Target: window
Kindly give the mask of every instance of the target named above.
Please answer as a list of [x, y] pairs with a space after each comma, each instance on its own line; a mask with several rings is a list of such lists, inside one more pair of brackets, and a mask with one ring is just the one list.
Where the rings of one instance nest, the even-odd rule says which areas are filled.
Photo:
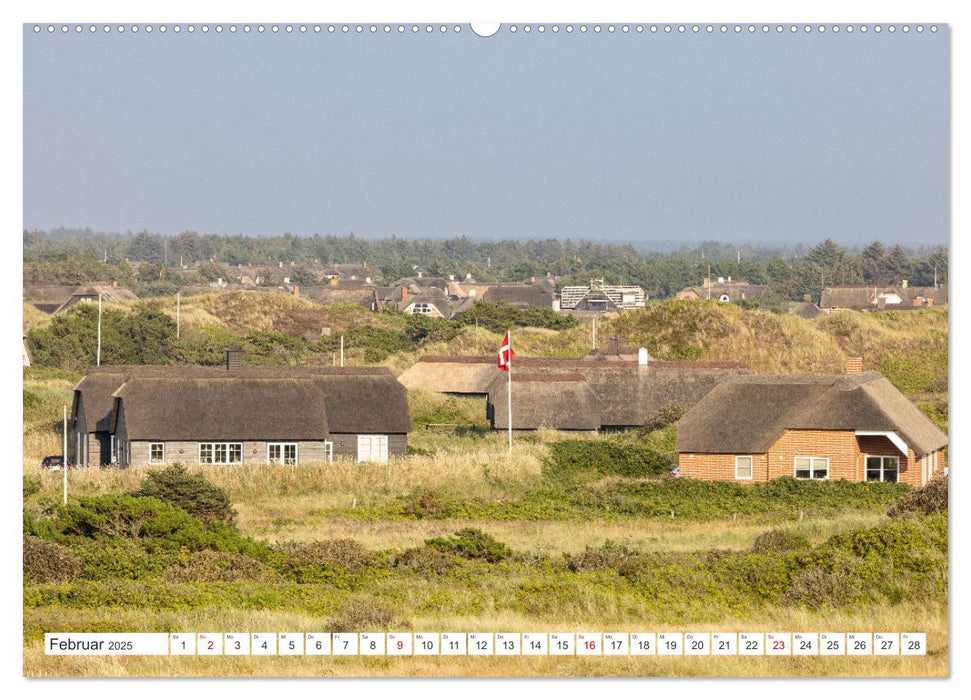
[[164, 462], [165, 456], [164, 443], [150, 443], [149, 448], [150, 464], [159, 464]]
[[242, 443], [199, 443], [199, 464], [242, 464]]
[[899, 461], [898, 457], [894, 456], [866, 456], [866, 481], [876, 481], [896, 483], [898, 481]]
[[725, 294], [721, 294], [718, 300], [718, 301], [723, 303], [731, 301], [729, 295]]
[[384, 463], [388, 461], [388, 437], [385, 435], [358, 435], [358, 462], [364, 462], [371, 461]]
[[426, 303], [415, 303], [412, 308], [412, 314], [431, 314], [433, 311], [433, 305]]
[[829, 476], [829, 458], [817, 457], [796, 457], [794, 475], [796, 479], [813, 480], [826, 480]]
[[329, 463], [333, 462], [333, 442], [329, 441], [325, 441], [324, 444], [325, 461]]
[[737, 456], [735, 459], [735, 479], [753, 479], [753, 457], [749, 456]]
[[118, 459], [118, 440], [114, 435], [110, 435], [110, 463], [113, 464], [117, 463]]
[[291, 465], [297, 465], [297, 443], [268, 443], [267, 447], [268, 463]]

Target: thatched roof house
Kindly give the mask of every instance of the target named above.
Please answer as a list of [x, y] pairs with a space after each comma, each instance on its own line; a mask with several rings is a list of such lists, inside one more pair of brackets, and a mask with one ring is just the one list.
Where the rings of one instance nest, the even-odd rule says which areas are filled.
[[[527, 372], [514, 375], [512, 387], [513, 399], [513, 430], [533, 430], [544, 428], [573, 431], [595, 431], [601, 428], [597, 397], [583, 375], [574, 373], [546, 373]], [[503, 374], [495, 378], [490, 385], [487, 415], [494, 429], [505, 430], [509, 427], [508, 377]]]
[[537, 286], [529, 284], [502, 284], [489, 287], [482, 295], [482, 300], [489, 303], [505, 303], [524, 311], [531, 307], [552, 307], [553, 297], [552, 293]]
[[[283, 460], [288, 463], [344, 457], [384, 461], [391, 455], [405, 455], [407, 435], [411, 428], [406, 389], [384, 368], [278, 367], [244, 367], [228, 362], [227, 367], [133, 366], [92, 368], [75, 388], [72, 448], [74, 462], [97, 465], [116, 463], [123, 466], [170, 461], [232, 464]], [[211, 453], [227, 450], [229, 444], [234, 452], [220, 463]]]
[[821, 296], [820, 307], [825, 314], [840, 310], [876, 311], [883, 310], [909, 310], [943, 305], [947, 303], [947, 286], [933, 287], [911, 287], [904, 281], [901, 285], [893, 286], [832, 286], [824, 289]]
[[133, 292], [114, 283], [102, 282], [104, 283], [92, 283], [76, 286], [53, 285], [28, 287], [24, 291], [24, 297], [40, 310], [49, 313], [57, 313], [63, 311], [80, 302], [98, 302], [99, 294], [104, 302], [118, 302], [134, 300], [138, 298]]
[[[679, 420], [676, 444], [682, 476], [716, 479], [767, 479], [786, 475], [801, 478], [835, 478], [903, 481], [921, 486], [943, 468], [943, 451], [948, 439], [923, 413], [878, 372], [865, 372], [861, 374], [828, 376], [773, 376], [759, 375], [735, 377], [716, 386]], [[734, 464], [740, 459], [740, 476]]]
[[[629, 428], [643, 425], [646, 419], [674, 403], [687, 409], [703, 397], [723, 378], [748, 371], [741, 362], [674, 362], [650, 360], [643, 364], [636, 360], [609, 359], [608, 355], [593, 355], [583, 359], [515, 357], [513, 380], [513, 429], [530, 430], [538, 427], [530, 416], [546, 416], [543, 427], [566, 429]], [[400, 376], [399, 380], [408, 388], [459, 395], [488, 396], [487, 411], [497, 429], [495, 418], [505, 416], [506, 391], [503, 385], [506, 375], [497, 369], [495, 356], [425, 356]], [[564, 402], [552, 397], [558, 392], [577, 397], [581, 408], [595, 413], [596, 421], [584, 418], [579, 428], [573, 411], [545, 408], [539, 406], [564, 406]], [[539, 380], [552, 375], [569, 376], [569, 380]], [[516, 411], [520, 401], [530, 408], [524, 412]]]

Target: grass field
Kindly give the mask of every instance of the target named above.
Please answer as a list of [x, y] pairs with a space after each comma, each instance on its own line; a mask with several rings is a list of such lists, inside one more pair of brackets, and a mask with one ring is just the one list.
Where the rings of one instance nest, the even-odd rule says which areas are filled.
[[[140, 489], [148, 470], [76, 469], [69, 473], [70, 509], [60, 508], [61, 475], [38, 470], [41, 457], [60, 453], [60, 414], [80, 374], [35, 366], [24, 373], [24, 438], [25, 512], [24, 675], [40, 676], [948, 676], [947, 512], [889, 518], [886, 511], [907, 493], [906, 486], [786, 483], [763, 486], [706, 485], [661, 477], [673, 445], [673, 430], [578, 436], [546, 431], [516, 437], [514, 457], [505, 455], [505, 435], [488, 432], [482, 402], [413, 393], [409, 398], [415, 428], [408, 440], [416, 454], [384, 465], [340, 462], [287, 468], [258, 465], [191, 471], [224, 493], [236, 513], [233, 527], [215, 525], [165, 505], [116, 498]], [[928, 633], [929, 654], [924, 657], [653, 657], [324, 658], [46, 657], [41, 646], [46, 631], [339, 631], [912, 631]], [[947, 426], [947, 310], [834, 316], [809, 321], [721, 306], [670, 302], [597, 326], [651, 348], [652, 355], [745, 360], [758, 372], [838, 372], [846, 356], [864, 356], [867, 367], [880, 369], [938, 423]], [[361, 309], [331, 311], [280, 295], [211, 295], [183, 300], [183, 330], [216, 326], [234, 332], [257, 328], [290, 333], [327, 326], [339, 332], [376, 321]], [[658, 457], [654, 473], [630, 474], [596, 464], [585, 470], [562, 467], [552, 455], [568, 439], [576, 452], [608, 442], [624, 455], [646, 449]], [[517, 353], [573, 356], [585, 353], [590, 329], [518, 331]], [[470, 327], [446, 341], [434, 341], [382, 361], [398, 372], [423, 352], [494, 352], [498, 335]], [[145, 302], [171, 314], [175, 307], [164, 299]], [[377, 317], [377, 322], [397, 329], [401, 319]], [[40, 328], [49, 321], [33, 314], [27, 325]]]

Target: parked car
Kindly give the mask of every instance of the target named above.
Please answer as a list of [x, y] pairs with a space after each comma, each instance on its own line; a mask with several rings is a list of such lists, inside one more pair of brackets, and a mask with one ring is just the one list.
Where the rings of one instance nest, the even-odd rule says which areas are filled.
[[63, 465], [63, 456], [59, 455], [45, 456], [41, 463], [41, 469], [53, 470], [55, 471], [61, 469]]
[[678, 477], [679, 475], [679, 468], [680, 467], [676, 466], [669, 472], [668, 476], [673, 477]]

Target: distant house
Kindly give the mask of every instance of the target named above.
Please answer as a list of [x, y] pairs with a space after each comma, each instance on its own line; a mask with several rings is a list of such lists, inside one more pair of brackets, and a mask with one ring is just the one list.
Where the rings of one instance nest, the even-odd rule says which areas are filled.
[[381, 307], [378, 297], [378, 289], [372, 285], [347, 285], [342, 283], [335, 285], [303, 287], [294, 284], [293, 294], [326, 306], [342, 303], [354, 304], [375, 312], [380, 311]]
[[683, 416], [677, 425], [676, 449], [679, 455], [679, 476], [706, 480], [763, 481], [783, 476], [806, 480], [833, 480], [902, 482], [920, 487], [945, 470], [944, 450], [948, 438], [912, 403], [878, 372], [864, 372], [857, 374], [830, 376], [772, 376], [758, 375], [734, 377], [718, 385]]
[[931, 287], [911, 287], [905, 279], [899, 286], [835, 286], [824, 288], [821, 298], [820, 307], [824, 314], [842, 310], [873, 311], [892, 310], [909, 310], [939, 306], [947, 303], [947, 286]]
[[[633, 361], [601, 355], [578, 359], [516, 357], [514, 361], [513, 388], [513, 430], [530, 430], [543, 427], [565, 430], [623, 429], [642, 426], [646, 419], [675, 403], [686, 410], [702, 398], [723, 378], [748, 371], [740, 362], [667, 362], [648, 359], [645, 351], [641, 358]], [[407, 388], [461, 395], [487, 397], [487, 415], [494, 429], [508, 429], [508, 387], [505, 374], [497, 369], [495, 356], [425, 356], [398, 378]]]
[[807, 294], [804, 297], [802, 302], [790, 302], [787, 306], [787, 313], [808, 319], [814, 318], [822, 314], [821, 308], [811, 301], [811, 296]]
[[588, 314], [618, 314], [645, 306], [647, 295], [641, 287], [626, 285], [606, 285], [602, 279], [595, 279], [588, 285], [565, 286], [560, 291], [558, 311], [579, 315]]
[[365, 263], [335, 263], [324, 268], [320, 274], [327, 279], [338, 279], [342, 281], [357, 280], [364, 280], [367, 274], [368, 268]]
[[677, 293], [676, 298], [682, 300], [714, 300], [725, 303], [736, 303], [743, 300], [755, 299], [771, 292], [771, 288], [765, 285], [758, 285], [742, 280], [733, 281], [731, 277], [718, 277], [717, 280], [704, 279], [700, 287], [688, 287]]
[[71, 460], [89, 467], [112, 464], [124, 467], [175, 462], [203, 465], [226, 465], [280, 463], [293, 465], [341, 458], [385, 462], [389, 457], [405, 455], [411, 424], [405, 388], [385, 368], [243, 367], [228, 354], [227, 367], [136, 366], [92, 368], [76, 387], [72, 415]]
[[135, 294], [126, 288], [120, 287], [115, 283], [94, 283], [78, 286], [65, 286], [61, 285], [28, 287], [24, 291], [24, 298], [40, 310], [49, 313], [60, 313], [79, 303], [88, 302], [97, 302], [100, 294], [103, 302], [109, 303], [134, 300], [138, 298]]
[[549, 291], [535, 285], [527, 284], [503, 284], [490, 286], [481, 297], [483, 301], [491, 303], [505, 303], [524, 311], [531, 307], [544, 307], [548, 308], [552, 307], [553, 295]]
[[22, 338], [22, 353], [23, 367], [31, 367], [31, 356], [27, 342], [26, 336]]
[[387, 288], [381, 288], [380, 303], [385, 306], [390, 306], [408, 314], [428, 315], [433, 317], [448, 318], [452, 315], [451, 304], [446, 292], [447, 288], [447, 281], [442, 278], [411, 277], [400, 280], [391, 287]]

